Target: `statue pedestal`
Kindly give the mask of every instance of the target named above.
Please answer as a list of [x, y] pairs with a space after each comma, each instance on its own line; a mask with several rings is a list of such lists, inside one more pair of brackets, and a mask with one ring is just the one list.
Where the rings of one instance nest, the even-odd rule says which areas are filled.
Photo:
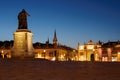
[[32, 57], [33, 58], [34, 57], [33, 50], [34, 50], [33, 47], [32, 40], [33, 34], [31, 33], [32, 32], [27, 29], [18, 29], [18, 31], [17, 29], [15, 33], [14, 31], [14, 44], [12, 50], [12, 57], [15, 58], [15, 57], [18, 58], [28, 58], [26, 57], [31, 58]]

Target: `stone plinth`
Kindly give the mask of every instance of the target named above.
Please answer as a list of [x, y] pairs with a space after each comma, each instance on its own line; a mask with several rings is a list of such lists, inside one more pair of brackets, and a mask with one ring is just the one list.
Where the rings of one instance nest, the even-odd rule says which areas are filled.
[[18, 31], [17, 29], [15, 33], [14, 31], [14, 44], [12, 50], [12, 57], [16, 57], [19, 58], [17, 57], [21, 58], [32, 57], [34, 57], [33, 52], [33, 47], [32, 40], [33, 34], [31, 33], [32, 32], [27, 29], [18, 29]]

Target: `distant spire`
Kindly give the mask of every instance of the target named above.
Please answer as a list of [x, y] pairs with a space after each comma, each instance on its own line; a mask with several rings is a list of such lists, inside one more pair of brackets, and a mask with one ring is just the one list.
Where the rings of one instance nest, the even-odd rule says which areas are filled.
[[57, 47], [58, 43], [56, 33], [56, 29], [54, 32], [54, 36], [53, 41], [54, 47]]
[[53, 44], [55, 42], [56, 44], [57, 41], [56, 30], [54, 31], [54, 35]]
[[102, 43], [99, 39], [98, 44], [100, 44], [101, 46]]
[[47, 39], [46, 44], [49, 44], [49, 37], [48, 40]]
[[48, 39], [48, 44], [49, 42], [49, 37]]
[[48, 40], [46, 42], [46, 48], [48, 48], [49, 44], [49, 37]]

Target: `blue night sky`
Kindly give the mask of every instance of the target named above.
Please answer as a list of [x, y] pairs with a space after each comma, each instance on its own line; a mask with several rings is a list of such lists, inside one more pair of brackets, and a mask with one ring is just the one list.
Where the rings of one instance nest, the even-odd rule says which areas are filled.
[[28, 27], [32, 32], [34, 34], [33, 37], [33, 42], [39, 42], [44, 43], [49, 37], [51, 44], [53, 39], [55, 28], [56, 30], [58, 41], [59, 43], [65, 45], [75, 48], [77, 48], [78, 42], [80, 42], [80, 44], [83, 44], [91, 39], [92, 40], [95, 42], [99, 41], [100, 40], [106, 42], [109, 40], [114, 41], [120, 40], [120, 0], [0, 0], [0, 34], [0, 40], [13, 40], [13, 34], [16, 30], [18, 27], [18, 21], [17, 17], [19, 12], [23, 9], [25, 9], [30, 15], [30, 17], [28, 17]]

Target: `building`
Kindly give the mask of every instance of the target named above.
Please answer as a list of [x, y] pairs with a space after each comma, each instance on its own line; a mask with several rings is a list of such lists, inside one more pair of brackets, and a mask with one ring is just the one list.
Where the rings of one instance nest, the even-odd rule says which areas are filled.
[[99, 59], [100, 53], [99, 55], [98, 50], [101, 46], [101, 45], [97, 43], [93, 43], [91, 39], [90, 42], [89, 40], [86, 44], [85, 42], [84, 45], [80, 45], [78, 42], [78, 58], [79, 56], [78, 60], [81, 61], [99, 61]]
[[75, 55], [73, 58], [72, 56], [73, 54], [77, 54], [76, 50], [72, 48], [68, 47], [67, 46], [58, 44], [57, 36], [56, 35], [56, 30], [54, 33], [53, 43], [49, 43], [49, 39], [47, 40], [45, 44], [44, 43], [40, 43], [38, 42], [34, 44], [34, 46], [35, 58], [38, 58], [45, 59], [53, 61], [57, 60], [58, 61], [62, 61], [75, 60]]
[[108, 42], [103, 44], [101, 50], [102, 48], [102, 61], [120, 61], [120, 41], [108, 41]]
[[0, 58], [11, 58], [11, 49], [13, 45], [13, 41], [12, 40], [10, 41], [0, 41]]
[[[78, 51], [75, 50], [75, 49], [68, 47], [67, 46], [58, 44], [57, 36], [56, 35], [56, 31], [54, 34], [53, 43], [49, 43], [49, 39], [44, 43], [37, 42], [33, 44], [34, 50], [35, 58], [46, 59], [52, 61], [58, 60], [59, 61], [70, 61], [68, 60], [75, 61], [96, 61], [107, 62], [120, 61], [120, 41], [109, 41], [105, 43], [98, 42], [96, 43], [92, 42], [92, 40], [91, 40], [86, 43], [83, 44], [85, 45], [80, 45], [80, 42], [78, 45]], [[11, 58], [11, 49], [13, 46], [14, 41], [0, 41], [0, 58]], [[56, 38], [57, 46], [56, 43], [54, 43], [55, 38]]]
[[100, 42], [95, 43], [91, 42], [93, 41], [91, 40], [89, 41], [83, 45], [78, 44], [78, 55], [79, 59], [77, 60], [82, 61], [110, 61], [108, 62], [115, 61], [120, 61], [120, 42], [118, 41], [110, 42], [110, 41], [106, 43], [103, 43], [99, 41]]

